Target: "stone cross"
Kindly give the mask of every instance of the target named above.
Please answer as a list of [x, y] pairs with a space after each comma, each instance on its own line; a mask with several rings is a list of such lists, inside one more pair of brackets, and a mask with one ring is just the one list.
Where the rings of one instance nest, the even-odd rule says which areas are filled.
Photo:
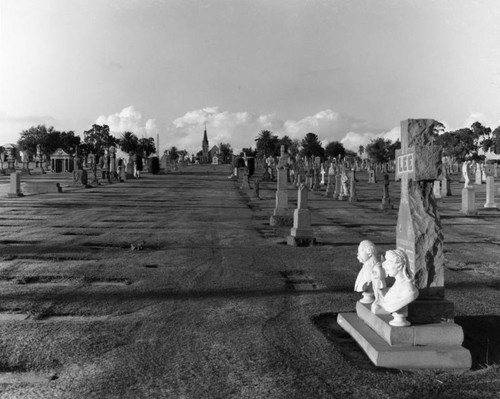
[[411, 269], [415, 277], [415, 283], [419, 291], [419, 298], [444, 298], [444, 271], [443, 238], [441, 224], [433, 192], [433, 182], [441, 177], [442, 170], [441, 147], [434, 145], [434, 137], [443, 124], [431, 119], [409, 119], [401, 122], [401, 150], [396, 151], [396, 180], [401, 180], [401, 197], [397, 223], [396, 240], [397, 248], [404, 250], [408, 256]]

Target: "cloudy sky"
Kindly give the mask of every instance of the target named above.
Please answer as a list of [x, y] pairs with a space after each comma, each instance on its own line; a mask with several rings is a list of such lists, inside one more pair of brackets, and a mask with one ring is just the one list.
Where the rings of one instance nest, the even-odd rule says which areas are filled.
[[433, 118], [444, 122], [449, 130], [469, 126], [475, 119], [495, 129], [500, 123], [500, 3], [496, 0], [130, 0], [0, 0], [0, 144], [16, 142], [22, 130], [41, 123], [80, 135], [94, 123], [108, 124], [116, 136], [131, 130], [140, 137], [160, 137], [160, 151], [174, 145], [193, 153], [200, 150], [204, 127], [206, 123], [210, 145], [229, 142], [235, 150], [254, 145], [254, 139], [262, 129], [272, 130], [276, 135], [302, 139], [308, 131], [316, 133], [323, 142], [341, 141], [352, 150], [378, 136], [397, 139], [399, 122], [407, 118]]

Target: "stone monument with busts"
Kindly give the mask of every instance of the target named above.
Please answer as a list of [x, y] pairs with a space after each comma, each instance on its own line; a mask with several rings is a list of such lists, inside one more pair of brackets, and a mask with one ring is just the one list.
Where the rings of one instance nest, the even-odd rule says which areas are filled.
[[[386, 274], [395, 278], [395, 283], [389, 288], [382, 290], [380, 297], [371, 304], [356, 302], [356, 313], [340, 313], [337, 318], [338, 324], [357, 341], [376, 366], [394, 368], [441, 368], [468, 369], [471, 365], [471, 356], [469, 351], [462, 347], [464, 336], [462, 328], [453, 322], [454, 312], [453, 303], [444, 300], [444, 274], [443, 237], [439, 215], [433, 193], [433, 182], [441, 176], [441, 148], [434, 144], [434, 139], [443, 125], [433, 119], [409, 119], [401, 123], [401, 150], [397, 152], [396, 179], [401, 180], [401, 197], [396, 232], [396, 250], [386, 252], [386, 260], [382, 265]], [[405, 319], [405, 314], [413, 325], [409, 326]]]

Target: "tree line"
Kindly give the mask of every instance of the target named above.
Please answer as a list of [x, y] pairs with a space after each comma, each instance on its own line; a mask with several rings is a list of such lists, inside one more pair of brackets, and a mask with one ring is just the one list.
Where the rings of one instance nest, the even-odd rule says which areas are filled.
[[74, 131], [57, 131], [51, 126], [47, 128], [45, 125], [34, 126], [20, 133], [20, 137], [17, 143], [18, 149], [26, 152], [33, 156], [37, 153], [37, 146], [39, 146], [41, 154], [48, 158], [59, 148], [72, 155], [83, 156], [90, 154], [95, 154], [98, 158], [103, 155], [105, 150], [112, 146], [118, 147], [123, 151], [129, 154], [135, 154], [147, 157], [156, 152], [156, 150], [154, 138], [139, 138], [132, 132], [125, 132], [119, 137], [114, 137], [111, 133], [108, 125], [99, 125], [95, 124], [88, 130], [84, 131], [82, 140], [80, 136], [75, 135]]

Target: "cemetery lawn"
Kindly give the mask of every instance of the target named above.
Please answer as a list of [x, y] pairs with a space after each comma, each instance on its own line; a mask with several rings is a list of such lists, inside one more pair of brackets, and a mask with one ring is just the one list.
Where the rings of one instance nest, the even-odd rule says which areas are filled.
[[[336, 313], [354, 311], [359, 295], [352, 290], [360, 265], [356, 259], [357, 246], [364, 238], [374, 241], [381, 251], [394, 248], [397, 210], [379, 211], [384, 183], [367, 184], [366, 172], [358, 173], [358, 203], [338, 202], [324, 196], [324, 191], [310, 193], [309, 200], [317, 246], [298, 249], [284, 244], [290, 228], [268, 226], [275, 202], [276, 182], [263, 182], [260, 186], [260, 200], [252, 198], [251, 191], [239, 189], [240, 183], [228, 180], [229, 166], [195, 165], [167, 175], [145, 175], [141, 179], [86, 189], [69, 186], [70, 176], [54, 177], [63, 182], [63, 193], [28, 195], [19, 199], [2, 197], [0, 247], [0, 398], [428, 398], [497, 398], [500, 391], [500, 260], [500, 212], [481, 211], [477, 218], [459, 215], [461, 186], [456, 175], [452, 184], [453, 196], [442, 199], [440, 206], [445, 239], [446, 275], [446, 298], [455, 303], [456, 321], [464, 327], [466, 338], [464, 345], [472, 350], [473, 368], [467, 371], [445, 370], [395, 370], [375, 368], [352, 340], [335, 324]], [[398, 204], [399, 186], [391, 182], [391, 198]], [[296, 206], [296, 191], [289, 185], [290, 206]], [[477, 204], [485, 201], [484, 185], [478, 188]], [[9, 183], [5, 176], [0, 178], [0, 185]]]

